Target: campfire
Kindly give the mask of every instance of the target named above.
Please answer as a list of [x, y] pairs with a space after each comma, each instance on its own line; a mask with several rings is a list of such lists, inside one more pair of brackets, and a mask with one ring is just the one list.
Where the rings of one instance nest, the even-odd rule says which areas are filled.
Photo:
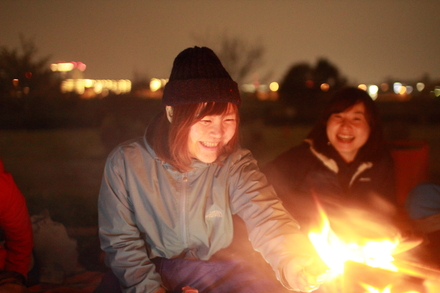
[[[308, 235], [310, 240], [321, 258], [330, 269], [329, 277], [317, 292], [330, 293], [440, 293], [440, 270], [400, 256], [403, 252], [407, 252], [421, 243], [421, 238], [408, 240], [396, 233], [397, 229], [392, 229], [388, 223], [371, 222], [373, 230], [390, 230], [394, 233], [382, 233], [387, 236], [381, 238], [376, 236], [381, 234], [380, 231], [371, 239], [357, 234], [356, 228], [347, 229], [351, 235], [346, 234], [342, 228], [334, 230], [328, 217], [321, 205], [317, 202], [318, 210], [321, 216], [321, 221], [315, 228], [311, 229]], [[368, 218], [363, 214], [358, 214], [358, 219], [352, 217], [354, 213], [350, 217], [343, 220], [348, 228], [361, 217], [364, 225], [368, 225]], [[346, 235], [340, 235], [341, 231]]]

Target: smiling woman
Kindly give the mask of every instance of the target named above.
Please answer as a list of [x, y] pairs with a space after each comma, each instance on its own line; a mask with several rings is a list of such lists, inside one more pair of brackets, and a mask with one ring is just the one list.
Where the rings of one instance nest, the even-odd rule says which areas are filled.
[[236, 139], [237, 128], [238, 124], [236, 123], [238, 110], [236, 105], [228, 103], [224, 107], [226, 111], [220, 115], [210, 115], [208, 111], [206, 116], [204, 116], [204, 109], [206, 105], [202, 106], [201, 114], [199, 114], [200, 120], [193, 124], [189, 130], [188, 143], [188, 150], [192, 158], [196, 158], [205, 163], [211, 163], [217, 160], [217, 159], [234, 136]]
[[[195, 104], [191, 103], [183, 105], [170, 106], [166, 106], [165, 109], [167, 116], [167, 120], [163, 119], [163, 128], [169, 128], [169, 154], [161, 153], [168, 148], [160, 148], [158, 153], [163, 154], [164, 158], [170, 158], [176, 168], [182, 171], [188, 170], [188, 167], [193, 157], [205, 163], [212, 163], [217, 161], [227, 155], [237, 148], [238, 144], [238, 136], [239, 118], [237, 105], [233, 103], [219, 103], [210, 102]], [[155, 142], [152, 138], [151, 142], [154, 146]]]
[[329, 142], [337, 151], [342, 158], [348, 163], [352, 162], [355, 158], [360, 148], [365, 145], [369, 137], [370, 131], [370, 127], [365, 114], [365, 105], [361, 102], [359, 102], [342, 112], [332, 114], [327, 121], [326, 131]]
[[264, 171], [289, 210], [303, 225], [307, 225], [317, 217], [317, 211], [313, 199], [314, 195], [326, 206], [326, 212], [338, 214], [342, 206], [346, 206], [350, 204], [359, 205], [365, 208], [378, 208], [378, 202], [391, 202], [390, 208], [395, 203], [394, 176], [393, 161], [384, 141], [380, 119], [374, 102], [366, 92], [360, 89], [352, 87], [346, 87], [337, 92], [324, 110], [319, 120], [314, 126], [304, 142], [282, 154], [266, 166]]
[[[141, 292], [151, 293], [188, 291], [217, 293], [238, 292], [287, 292], [291, 290], [310, 291], [315, 289], [325, 280], [327, 267], [323, 263], [304, 234], [300, 233], [297, 223], [282, 206], [273, 189], [268, 183], [250, 152], [239, 147], [238, 140], [239, 117], [238, 108], [241, 102], [237, 84], [232, 80], [213, 51], [205, 47], [194, 47], [182, 51], [175, 59], [169, 81], [164, 89], [162, 110], [148, 126], [145, 136], [123, 143], [111, 152], [107, 160], [98, 201], [101, 248], [105, 251], [111, 270], [94, 293]], [[267, 272], [256, 266], [251, 266], [247, 261], [229, 248], [234, 236], [234, 215], [238, 216], [245, 222], [249, 238], [255, 250], [259, 251], [272, 268], [274, 272]], [[225, 254], [235, 259], [225, 259]]]

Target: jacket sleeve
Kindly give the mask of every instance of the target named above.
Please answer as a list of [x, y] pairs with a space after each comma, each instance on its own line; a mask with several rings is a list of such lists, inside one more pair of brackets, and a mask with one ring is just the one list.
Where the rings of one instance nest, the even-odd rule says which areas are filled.
[[99, 227], [99, 233], [101, 244], [101, 248], [106, 252], [106, 262], [111, 268], [120, 281], [121, 286], [124, 292], [154, 292], [160, 288], [161, 284], [160, 276], [155, 270], [155, 266], [148, 257], [146, 243], [142, 238], [140, 232], [137, 227], [134, 213], [130, 203], [130, 199], [126, 186], [123, 155], [120, 151], [115, 151], [109, 157], [106, 163], [98, 201]]
[[316, 252], [307, 237], [301, 232], [298, 224], [282, 205], [273, 188], [268, 182], [265, 176], [259, 169], [256, 162], [249, 153], [232, 166], [231, 175], [230, 191], [231, 197], [231, 205], [233, 212], [238, 214], [244, 221], [248, 230], [249, 238], [255, 250], [259, 251], [267, 262], [271, 265], [276, 274], [277, 278], [282, 282], [284, 286], [288, 287], [284, 281], [283, 272], [287, 263], [296, 257], [302, 255], [307, 256], [316, 255]]
[[2, 164], [0, 162], [0, 200], [1, 204], [0, 213], [0, 225], [4, 231], [5, 235], [5, 241], [6, 257], [3, 269], [17, 272], [26, 277], [30, 267], [33, 245], [33, 238], [32, 227], [25, 199], [15, 183], [11, 174], [4, 172]]
[[311, 154], [309, 144], [303, 143], [292, 148], [281, 154], [272, 161], [266, 164], [262, 170], [269, 182], [269, 183], [273, 185], [277, 194], [282, 200], [284, 202], [292, 200], [292, 192], [298, 188], [307, 175], [313, 164], [314, 160], [310, 158]]

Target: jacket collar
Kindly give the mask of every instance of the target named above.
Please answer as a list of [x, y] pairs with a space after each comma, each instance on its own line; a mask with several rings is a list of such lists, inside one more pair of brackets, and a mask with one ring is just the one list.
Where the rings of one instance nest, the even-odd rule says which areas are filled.
[[[165, 162], [157, 156], [155, 152], [149, 144], [146, 138], [146, 130], [143, 136], [143, 140], [145, 147], [147, 151], [151, 156], [153, 158], [158, 162], [162, 162], [160, 163], [168, 170], [174, 170], [173, 166], [169, 163]], [[212, 165], [218, 165], [215, 163], [206, 163], [199, 161], [201, 160], [193, 159], [191, 165], [192, 170], [187, 173], [195, 172], [196, 170], [200, 170], [208, 167]]]
[[[316, 151], [313, 146], [313, 141], [309, 139], [305, 139], [304, 141], [310, 145], [310, 149], [313, 154], [329, 169], [335, 173], [337, 174], [339, 170], [338, 166], [335, 160], [324, 155], [323, 154]], [[349, 185], [350, 186], [359, 175], [366, 170], [372, 168], [374, 163], [370, 162], [362, 162], [358, 167], [351, 179]]]
[[322, 154], [316, 151], [313, 146], [313, 141], [309, 139], [305, 139], [305, 142], [309, 144], [311, 152], [329, 169], [335, 173], [338, 173], [339, 169], [337, 164], [333, 159], [329, 158]]

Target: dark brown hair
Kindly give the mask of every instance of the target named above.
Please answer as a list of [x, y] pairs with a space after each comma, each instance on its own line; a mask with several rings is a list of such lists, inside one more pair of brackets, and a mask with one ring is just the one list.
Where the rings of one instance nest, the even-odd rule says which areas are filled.
[[382, 157], [386, 152], [386, 145], [383, 136], [383, 128], [378, 111], [374, 102], [367, 92], [361, 89], [354, 87], [345, 87], [336, 92], [324, 110], [319, 119], [312, 129], [307, 138], [313, 140], [314, 148], [319, 152], [330, 157], [333, 147], [328, 145], [328, 139], [326, 130], [327, 126], [327, 122], [331, 115], [335, 113], [340, 113], [350, 108], [359, 103], [364, 103], [366, 119], [370, 127], [370, 134], [368, 139], [364, 146], [361, 147], [356, 157], [362, 160], [375, 161]]
[[149, 144], [153, 149], [158, 157], [162, 160], [170, 164], [176, 169], [181, 172], [189, 171], [192, 160], [188, 148], [188, 137], [191, 126], [207, 115], [225, 115], [232, 109], [236, 114], [237, 121], [235, 134], [226, 146], [225, 144], [220, 151], [216, 163], [221, 163], [221, 159], [230, 154], [238, 148], [239, 141], [238, 140], [239, 118], [238, 105], [231, 103], [209, 102], [207, 103], [187, 104], [174, 106], [173, 109], [172, 123], [169, 122], [166, 114], [165, 109], [156, 116], [150, 125], [147, 130], [146, 137]]

